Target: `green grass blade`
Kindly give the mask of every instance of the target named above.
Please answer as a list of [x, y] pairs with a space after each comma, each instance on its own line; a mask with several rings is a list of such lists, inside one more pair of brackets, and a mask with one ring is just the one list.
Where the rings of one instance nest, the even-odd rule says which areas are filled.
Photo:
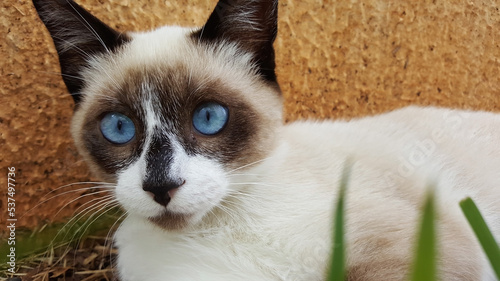
[[471, 198], [466, 198], [460, 202], [460, 206], [465, 216], [469, 222], [490, 262], [497, 277], [500, 279], [500, 249], [494, 237], [488, 227], [478, 208]]
[[414, 259], [410, 280], [413, 281], [430, 281], [437, 280], [436, 275], [436, 247], [435, 224], [435, 218], [434, 195], [430, 188], [424, 205], [421, 222]]
[[344, 168], [341, 179], [339, 189], [339, 193], [336, 206], [334, 218], [334, 235], [332, 248], [332, 256], [329, 273], [327, 281], [341, 281], [345, 280], [345, 254], [344, 231], [344, 208], [345, 194], [351, 171], [351, 166], [350, 162], [347, 162]]

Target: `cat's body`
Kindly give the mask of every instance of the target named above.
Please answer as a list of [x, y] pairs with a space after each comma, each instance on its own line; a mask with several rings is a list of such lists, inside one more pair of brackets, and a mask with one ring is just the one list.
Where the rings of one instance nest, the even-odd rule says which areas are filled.
[[500, 114], [411, 107], [382, 115], [350, 121], [300, 122], [282, 125], [280, 92], [274, 72], [274, 53], [272, 45], [276, 32], [277, 2], [254, 0], [250, 1], [220, 1], [203, 29], [165, 27], [148, 33], [120, 34], [110, 29], [72, 2], [34, 1], [42, 19], [52, 33], [59, 55], [64, 79], [77, 104], [71, 131], [77, 146], [96, 174], [116, 184], [115, 196], [129, 215], [116, 233], [116, 244], [119, 249], [118, 268], [121, 280], [324, 280], [331, 247], [332, 214], [342, 169], [349, 158], [353, 164], [347, 195], [348, 279], [353, 280], [404, 280], [408, 273], [416, 229], [426, 188], [431, 183], [436, 184], [440, 262], [440, 273], [443, 280], [495, 280], [483, 253], [459, 209], [458, 202], [469, 195], [476, 201], [496, 236], [500, 241]]
[[223, 208], [207, 216], [200, 225], [182, 232], [167, 232], [139, 218], [129, 217], [123, 224], [116, 237], [121, 253], [119, 260], [122, 274], [126, 280], [208, 280], [323, 280], [330, 249], [332, 210], [338, 189], [340, 175], [347, 158], [356, 159], [347, 195], [347, 238], [350, 243], [349, 259], [351, 280], [404, 280], [413, 252], [415, 233], [426, 188], [431, 183], [437, 184], [440, 241], [446, 246], [440, 253], [446, 264], [441, 280], [495, 280], [474, 236], [459, 209], [458, 202], [469, 195], [477, 202], [498, 239], [500, 231], [500, 197], [497, 184], [500, 180], [500, 147], [496, 144], [500, 136], [500, 117], [491, 113], [456, 111], [432, 108], [410, 107], [379, 116], [344, 122], [299, 122], [284, 126], [277, 134], [280, 145], [267, 159], [231, 178], [235, 184], [249, 183], [240, 187], [243, 193], [238, 197], [228, 199]]

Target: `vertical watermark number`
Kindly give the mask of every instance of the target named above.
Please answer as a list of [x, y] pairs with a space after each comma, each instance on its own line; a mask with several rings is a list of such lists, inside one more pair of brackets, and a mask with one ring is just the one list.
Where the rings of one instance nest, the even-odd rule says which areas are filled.
[[8, 214], [7, 223], [7, 227], [9, 235], [8, 240], [9, 250], [7, 256], [8, 272], [15, 273], [16, 261], [16, 231], [15, 233], [17, 219], [16, 216], [16, 209], [15, 211], [16, 204], [15, 197], [16, 191], [15, 186], [16, 188], [16, 171], [15, 167], [9, 167], [7, 174], [7, 183], [8, 187], [7, 198], [7, 216]]

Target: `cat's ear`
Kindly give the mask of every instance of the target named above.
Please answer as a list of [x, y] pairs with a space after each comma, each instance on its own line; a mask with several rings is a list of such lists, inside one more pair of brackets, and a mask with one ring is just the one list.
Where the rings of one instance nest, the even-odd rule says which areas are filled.
[[111, 52], [119, 46], [128, 41], [127, 37], [114, 30], [105, 24], [76, 3], [70, 0], [32, 0], [40, 18], [47, 28], [53, 40], [59, 56], [59, 60], [63, 79], [76, 104], [81, 100], [81, 90], [84, 82], [81, 76], [81, 72], [88, 64], [89, 59], [94, 55], [107, 52]]
[[204, 26], [192, 35], [203, 41], [216, 42], [220, 40], [224, 40], [235, 42], [242, 48], [252, 53], [255, 61], [259, 67], [259, 71], [262, 76], [269, 81], [276, 82], [275, 67], [275, 56], [273, 47], [273, 43], [277, 34], [277, 24], [278, 0], [220, 0]]

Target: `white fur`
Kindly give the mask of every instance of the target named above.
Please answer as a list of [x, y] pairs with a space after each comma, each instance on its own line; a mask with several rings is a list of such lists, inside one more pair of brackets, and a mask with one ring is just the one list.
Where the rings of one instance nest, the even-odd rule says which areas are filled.
[[[115, 236], [120, 252], [118, 263], [121, 277], [127, 280], [323, 280], [330, 247], [330, 233], [332, 208], [336, 195], [340, 172], [346, 159], [350, 157], [355, 161], [347, 195], [347, 236], [351, 246], [357, 241], [379, 232], [387, 237], [401, 240], [401, 249], [396, 249], [396, 255], [410, 251], [412, 238], [420, 210], [419, 205], [427, 184], [432, 180], [436, 180], [438, 197], [438, 210], [440, 217], [456, 220], [467, 230], [467, 225], [458, 207], [458, 201], [470, 195], [479, 206], [496, 237], [500, 241], [500, 149], [498, 145], [500, 138], [500, 115], [491, 113], [455, 111], [443, 109], [411, 107], [382, 115], [346, 122], [298, 122], [284, 126], [279, 134], [280, 146], [264, 161], [235, 173], [247, 175], [230, 176], [231, 181], [229, 187], [232, 192], [218, 214], [218, 220], [209, 221], [181, 232], [167, 232], [134, 215], [128, 217]], [[481, 261], [484, 257], [472, 235], [466, 231], [478, 258], [463, 256], [472, 262]], [[388, 227], [401, 230], [399, 234], [393, 237], [385, 231]], [[357, 257], [361, 254], [351, 247], [348, 256]], [[444, 236], [448, 234], [444, 224], [438, 228]], [[489, 266], [483, 263], [483, 271], [487, 272]], [[481, 280], [495, 280], [485, 275]], [[415, 200], [411, 205], [407, 200]]]
[[177, 144], [174, 149], [175, 152], [171, 169], [173, 173], [186, 180], [185, 184], [178, 189], [167, 207], [167, 209], [175, 213], [190, 214], [196, 214], [194, 221], [197, 221], [217, 204], [227, 192], [227, 179], [221, 165], [214, 161], [200, 155], [192, 156], [188, 156], [184, 151], [181, 146]]

